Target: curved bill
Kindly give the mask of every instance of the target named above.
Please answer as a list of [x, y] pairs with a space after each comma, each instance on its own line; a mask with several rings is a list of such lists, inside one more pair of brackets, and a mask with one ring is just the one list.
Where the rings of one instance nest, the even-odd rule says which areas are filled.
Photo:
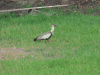
[[53, 24], [55, 26], [53, 27], [58, 27], [59, 28], [57, 25]]

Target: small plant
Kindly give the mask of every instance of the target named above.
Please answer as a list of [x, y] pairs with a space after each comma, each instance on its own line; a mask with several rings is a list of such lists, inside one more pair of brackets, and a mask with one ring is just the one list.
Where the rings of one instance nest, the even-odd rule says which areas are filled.
[[44, 5], [40, 3], [39, 5], [43, 7]]
[[27, 4], [25, 5], [20, 6], [26, 8], [32, 7], [31, 6], [31, 4]]

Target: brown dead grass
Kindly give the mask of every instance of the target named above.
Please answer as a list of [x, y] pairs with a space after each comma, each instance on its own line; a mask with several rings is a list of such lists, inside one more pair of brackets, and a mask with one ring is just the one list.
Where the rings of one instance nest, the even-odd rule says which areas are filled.
[[23, 49], [14, 47], [12, 48], [0, 48], [0, 60], [4, 60], [15, 59], [15, 60], [20, 57], [26, 58], [24, 57], [27, 56], [32, 52], [25, 52], [25, 50], [26, 49], [22, 48]]

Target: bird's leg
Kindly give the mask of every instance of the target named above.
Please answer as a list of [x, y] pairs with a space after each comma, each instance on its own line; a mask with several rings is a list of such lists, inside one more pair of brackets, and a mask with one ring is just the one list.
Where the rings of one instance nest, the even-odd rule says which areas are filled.
[[47, 40], [48, 42], [50, 41], [48, 40]]
[[46, 39], [45, 42], [46, 44]]

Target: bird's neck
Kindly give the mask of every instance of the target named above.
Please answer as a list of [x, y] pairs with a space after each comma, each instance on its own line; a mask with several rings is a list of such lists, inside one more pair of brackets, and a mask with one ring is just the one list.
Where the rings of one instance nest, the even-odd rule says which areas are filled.
[[54, 34], [54, 27], [52, 25], [51, 30], [52, 34]]

